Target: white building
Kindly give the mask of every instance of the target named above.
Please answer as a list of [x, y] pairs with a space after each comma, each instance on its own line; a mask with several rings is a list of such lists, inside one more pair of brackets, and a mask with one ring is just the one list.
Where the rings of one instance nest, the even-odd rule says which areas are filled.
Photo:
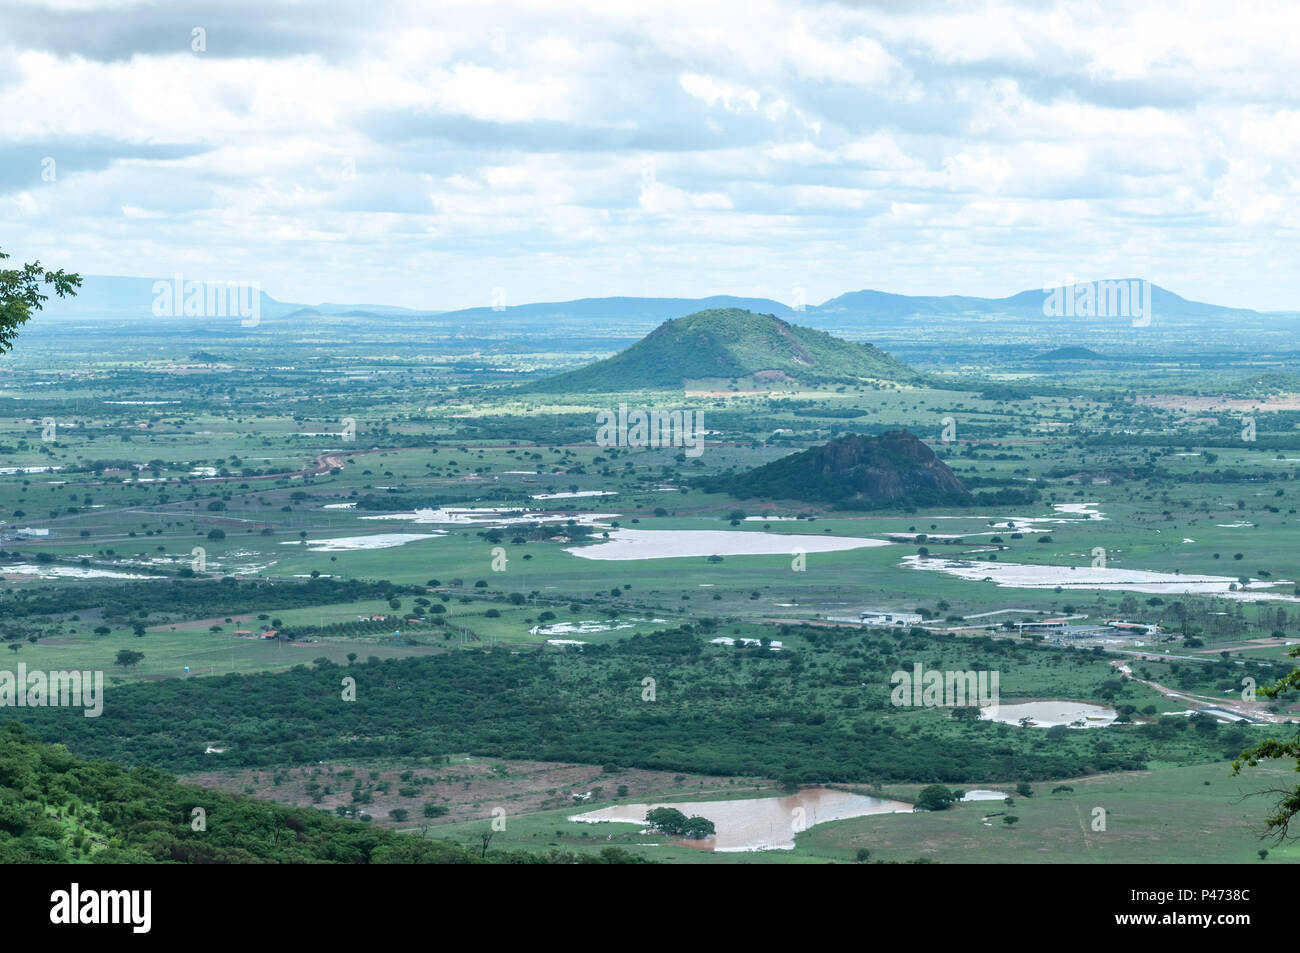
[[906, 626], [919, 625], [924, 621], [922, 615], [916, 613], [896, 612], [862, 612], [859, 619], [860, 623], [871, 626]]

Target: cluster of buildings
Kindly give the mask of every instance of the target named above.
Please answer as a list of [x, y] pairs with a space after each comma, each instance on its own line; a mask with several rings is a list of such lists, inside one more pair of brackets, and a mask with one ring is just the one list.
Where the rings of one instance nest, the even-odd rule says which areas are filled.
[[[1119, 619], [1108, 619], [1101, 623], [1086, 624], [1081, 616], [1065, 618], [1048, 618], [1030, 619], [1007, 624], [1021, 635], [1042, 635], [1054, 641], [1079, 641], [1092, 639], [1105, 640], [1157, 637], [1163, 634], [1162, 628], [1156, 624]], [[880, 611], [870, 610], [861, 612], [856, 620], [849, 618], [829, 617], [830, 621], [853, 622], [870, 627], [909, 627], [923, 625], [926, 619], [919, 613], [900, 611]]]
[[11, 542], [18, 542], [31, 539], [50, 537], [50, 530], [46, 528], [10, 528], [0, 525], [0, 543]]
[[1164, 633], [1160, 625], [1119, 619], [1108, 619], [1102, 624], [1082, 624], [1076, 619], [1055, 618], [1020, 621], [1014, 624], [1018, 634], [1041, 634], [1055, 641], [1076, 641], [1094, 639], [1126, 639], [1156, 637]]
[[898, 612], [882, 612], [868, 611], [860, 613], [859, 623], [870, 626], [899, 627], [907, 627], [921, 624], [924, 620], [920, 613]]
[[278, 637], [280, 631], [263, 626], [260, 632], [255, 634], [251, 630], [245, 629], [235, 629], [234, 635], [241, 637], [256, 637], [262, 639], [274, 639]]

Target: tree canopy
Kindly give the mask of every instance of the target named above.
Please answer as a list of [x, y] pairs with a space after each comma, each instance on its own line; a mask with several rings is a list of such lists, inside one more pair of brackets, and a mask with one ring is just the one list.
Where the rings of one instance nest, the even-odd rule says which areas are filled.
[[944, 785], [938, 784], [932, 784], [923, 789], [919, 794], [916, 804], [917, 808], [928, 811], [935, 811], [947, 809], [956, 799], [954, 793]]
[[[48, 285], [60, 298], [75, 295], [82, 282], [80, 276], [60, 270], [54, 271], [43, 269], [38, 260], [15, 269], [0, 268], [0, 355], [11, 349], [19, 329], [35, 312], [40, 310], [49, 296], [41, 291]], [[8, 259], [9, 255], [0, 250], [0, 261]]]
[[667, 807], [658, 807], [646, 812], [646, 822], [650, 827], [665, 834], [683, 836], [690, 839], [702, 839], [715, 836], [716, 830], [713, 822], [701, 816], [688, 817], [678, 809]]
[[[1238, 774], [1243, 766], [1256, 766], [1262, 760], [1294, 758], [1300, 772], [1300, 735], [1287, 740], [1266, 739], [1244, 750], [1239, 757], [1232, 762], [1234, 774]], [[1300, 785], [1292, 789], [1272, 790], [1260, 793], [1274, 794], [1280, 797], [1266, 820], [1266, 832], [1280, 842], [1291, 836], [1290, 825], [1300, 811]], [[1297, 667], [1273, 685], [1259, 688], [1259, 693], [1266, 698], [1275, 699], [1286, 692], [1300, 689], [1300, 667]], [[1293, 657], [1300, 657], [1300, 649], [1294, 649], [1287, 654]]]

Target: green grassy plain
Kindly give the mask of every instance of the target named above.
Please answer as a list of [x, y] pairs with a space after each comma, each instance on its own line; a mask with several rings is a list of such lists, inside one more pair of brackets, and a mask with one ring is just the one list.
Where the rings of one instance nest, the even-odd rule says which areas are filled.
[[[1144, 661], [1150, 679], [1213, 697], [1265, 663], [1289, 665], [1286, 641], [1300, 641], [1300, 550], [1295, 545], [1300, 412], [1262, 405], [1254, 441], [1240, 439], [1242, 410], [1208, 410], [1192, 392], [1242, 392], [1238, 374], [1164, 367], [1045, 374], [1010, 360], [983, 363], [948, 386], [837, 385], [775, 393], [686, 393], [524, 394], [484, 371], [466, 371], [458, 355], [392, 341], [349, 344], [310, 339], [281, 345], [272, 367], [256, 347], [222, 346], [219, 364], [192, 360], [162, 336], [128, 336], [118, 343], [93, 335], [38, 354], [14, 352], [0, 398], [0, 635], [14, 647], [0, 664], [49, 669], [105, 669], [113, 686], [171, 678], [281, 671], [316, 660], [393, 659], [502, 647], [529, 652], [555, 637], [602, 645], [680, 625], [708, 623], [708, 635], [782, 639], [781, 626], [874, 609], [916, 611], [961, 628], [944, 646], [943, 662], [960, 668], [973, 651], [964, 640], [1005, 619], [1065, 614], [1162, 622], [1173, 635], [1147, 651], [1211, 659]], [[1251, 826], [1264, 812], [1260, 802], [1234, 800], [1247, 779], [1227, 780], [1188, 745], [1146, 770], [1074, 781], [1075, 794], [1017, 799], [1018, 825], [983, 827], [978, 808], [837, 822], [803, 833], [794, 852], [712, 856], [690, 848], [638, 846], [635, 834], [566, 822], [562, 810], [513, 817], [501, 842], [592, 849], [615, 842], [675, 862], [850, 862], [864, 846], [875, 859], [957, 862], [1257, 860]], [[1039, 489], [1040, 501], [1018, 507], [847, 511], [799, 500], [737, 501], [693, 488], [696, 477], [755, 466], [846, 432], [909, 428], [974, 487]], [[245, 611], [150, 606], [144, 615], [86, 607], [28, 613], [22, 607], [51, 593], [68, 598], [105, 580], [129, 593], [168, 583], [191, 566], [199, 546], [207, 563], [187, 585], [216, 587], [226, 574], [286, 591], [314, 575], [414, 587], [396, 596], [304, 605], [288, 597]], [[698, 530], [907, 540], [883, 547], [807, 555], [801, 567], [790, 554], [607, 561], [579, 558], [560, 540], [566, 519], [595, 512], [595, 536], [624, 527], [681, 535]], [[711, 443], [698, 460], [670, 448], [638, 450], [595, 446], [594, 412], [620, 404], [692, 408], [702, 413]], [[1091, 566], [1100, 550], [1110, 568], [1247, 578], [1261, 600], [1069, 588], [1071, 568]], [[1012, 697], [1092, 697], [1110, 655], [1083, 668], [1063, 649], [1051, 661], [1008, 668], [1002, 690]], [[938, 556], [1060, 567], [1061, 589], [1005, 587], [902, 566], [922, 545]], [[495, 507], [559, 517], [554, 534], [414, 519], [414, 507]], [[325, 541], [393, 533], [426, 537], [388, 548], [329, 551]], [[1164, 713], [1182, 708], [1146, 687], [1127, 685], [1115, 700]], [[570, 362], [575, 355], [520, 351], [499, 362], [538, 369]], [[289, 642], [237, 637], [274, 622], [306, 634]], [[891, 714], [898, 728], [943, 731], [929, 711]], [[393, 631], [328, 630], [373, 614], [393, 617]], [[529, 632], [537, 625], [587, 622], [598, 629], [580, 634]], [[824, 661], [800, 635], [786, 636], [786, 651]], [[122, 648], [145, 653], [130, 672], [113, 665]], [[1110, 811], [1104, 834], [1086, 824], [1094, 805]], [[1085, 518], [1056, 507], [1087, 502], [1100, 518]], [[612, 495], [538, 500], [539, 495], [593, 491]], [[1295, 848], [1277, 848], [1265, 863], [1296, 860]], [[1219, 651], [1247, 664], [1232, 672], [1218, 665]], [[831, 706], [831, 695], [818, 690], [805, 704]], [[884, 668], [869, 675], [872, 692], [890, 677]], [[1019, 533], [1007, 521], [1030, 519], [1036, 529]], [[345, 419], [356, 421], [355, 440], [342, 436]], [[1161, 405], [1135, 399], [1138, 393], [1164, 395]], [[471, 821], [447, 830], [475, 837]], [[96, 581], [75, 578], [84, 571], [112, 574]], [[49, 535], [14, 536], [29, 526]], [[956, 440], [941, 439], [950, 419]]]

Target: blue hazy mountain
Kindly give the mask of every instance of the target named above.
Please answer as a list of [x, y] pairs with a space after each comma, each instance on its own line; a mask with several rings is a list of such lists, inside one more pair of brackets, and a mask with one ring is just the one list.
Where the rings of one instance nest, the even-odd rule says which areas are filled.
[[718, 310], [742, 310], [788, 318], [798, 313], [789, 306], [771, 299], [720, 295], [701, 298], [670, 298], [624, 297], [588, 298], [562, 302], [520, 304], [499, 309], [482, 307], [445, 312], [439, 316], [442, 322], [470, 326], [507, 322], [514, 326], [524, 324], [545, 326], [557, 320], [582, 319], [614, 321], [632, 328], [653, 328], [666, 321], [703, 311]]
[[[326, 317], [363, 321], [374, 319], [393, 325], [428, 325], [450, 330], [540, 330], [577, 321], [595, 330], [640, 336], [668, 320], [705, 310], [739, 309], [778, 317], [823, 330], [843, 331], [1005, 318], [1051, 325], [1082, 318], [1128, 322], [1128, 314], [1108, 315], [1103, 307], [1085, 315], [1069, 311], [1054, 314], [1044, 305], [1052, 295], [1040, 287], [1005, 297], [903, 295], [870, 289], [850, 292], [798, 309], [768, 298], [722, 295], [697, 298], [618, 296], [441, 311], [435, 307], [415, 309], [379, 304], [327, 303], [310, 304], [281, 301], [262, 290], [259, 297], [261, 320], [287, 324]], [[45, 313], [51, 317], [111, 317], [125, 319], [153, 317], [160, 282], [171, 285], [174, 280], [93, 275], [85, 277], [77, 298], [48, 301]], [[1135, 296], [1161, 326], [1240, 320], [1253, 323], [1277, 319], [1298, 320], [1300, 312], [1262, 312], [1189, 300], [1157, 285], [1144, 285], [1138, 278], [1092, 282], [1093, 286], [1143, 287]], [[225, 282], [212, 282], [213, 290], [225, 289]], [[1105, 289], [1100, 289], [1096, 298], [1105, 300]]]
[[[161, 278], [85, 275], [80, 290], [74, 298], [60, 299], [53, 297], [44, 305], [43, 314], [49, 317], [110, 317], [123, 319], [159, 317], [155, 304], [176, 304], [176, 277]], [[261, 319], [277, 319], [296, 314], [342, 316], [352, 317], [429, 314], [387, 305], [321, 303], [310, 305], [279, 301], [264, 291], [247, 285], [233, 290], [242, 293], [242, 299], [233, 297], [229, 282], [200, 282], [205, 303], [210, 292], [224, 296], [227, 304], [240, 301], [250, 306], [256, 290]], [[187, 282], [180, 287], [180, 303], [174, 309], [162, 308], [164, 315], [185, 316], [184, 301], [190, 290]], [[171, 301], [160, 301], [160, 296], [169, 295]]]
[[[1028, 290], [1007, 297], [991, 298], [968, 296], [908, 296], [872, 290], [852, 292], [830, 299], [814, 309], [821, 315], [904, 322], [933, 317], [954, 318], [988, 316], [1008, 316], [1049, 323], [1064, 318], [1126, 319], [1151, 317], [1165, 324], [1250, 317], [1260, 318], [1271, 313], [1194, 301], [1137, 278], [1109, 279]], [[1091, 305], [1086, 309], [1059, 306], [1072, 296], [1077, 303], [1085, 298], [1091, 288]], [[1271, 312], [1275, 314], [1296, 316], [1296, 312]]]
[[[154, 290], [160, 281], [168, 286], [174, 299], [175, 279], [84, 275], [81, 288], [74, 298], [59, 299], [52, 297], [43, 307], [43, 314], [48, 317], [110, 317], [123, 319], [156, 317], [154, 306], [160, 294]], [[299, 306], [281, 303], [263, 291], [258, 296], [261, 317], [279, 316], [294, 310]], [[246, 285], [244, 301], [251, 304], [254, 288]], [[227, 287], [225, 282], [212, 282], [214, 291], [219, 287], [225, 292]], [[204, 285], [205, 300], [208, 287]], [[183, 314], [183, 301], [179, 312]]]

